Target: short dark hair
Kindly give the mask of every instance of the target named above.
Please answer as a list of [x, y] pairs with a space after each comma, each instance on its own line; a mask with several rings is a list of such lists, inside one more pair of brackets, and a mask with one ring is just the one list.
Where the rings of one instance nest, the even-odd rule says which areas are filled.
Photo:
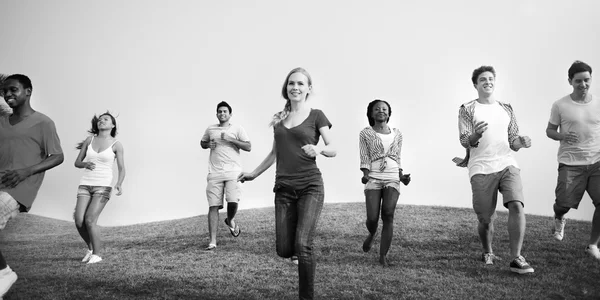
[[378, 102], [382, 102], [386, 104], [388, 107], [388, 117], [386, 121], [387, 124], [389, 121], [389, 117], [391, 116], [392, 112], [392, 111], [391, 107], [389, 103], [383, 100], [377, 99], [375, 99], [368, 104], [367, 111], [367, 116], [370, 127], [371, 125], [372, 127], [375, 123], [375, 121], [373, 117], [372, 116], [372, 112], [374, 107]]
[[230, 105], [227, 102], [224, 101], [220, 102], [217, 106], [217, 112], [220, 107], [224, 107], [223, 106], [228, 108], [230, 114], [232, 113], [232, 109]]
[[9, 76], [4, 80], [6, 81], [12, 79], [16, 80], [24, 87], [22, 88], [28, 89], [26, 88], [33, 89], [32, 84], [30, 78], [25, 75], [21, 74], [14, 74]]
[[478, 76], [485, 72], [491, 72], [496, 78], [496, 73], [494, 68], [491, 66], [481, 66], [473, 71], [472, 76], [472, 82], [475, 86], [477, 83]]
[[589, 65], [584, 62], [576, 60], [571, 66], [568, 71], [568, 76], [569, 80], [573, 79], [574, 75], [578, 73], [585, 72], [589, 72], [591, 76], [592, 73], [592, 69]]

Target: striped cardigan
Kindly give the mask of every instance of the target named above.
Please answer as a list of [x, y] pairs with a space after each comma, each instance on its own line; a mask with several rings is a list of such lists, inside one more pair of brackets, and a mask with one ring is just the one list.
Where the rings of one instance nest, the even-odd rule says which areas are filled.
[[402, 133], [397, 129], [392, 127], [392, 132], [394, 135], [394, 139], [387, 152], [384, 153], [384, 147], [381, 138], [377, 136], [377, 133], [370, 127], [365, 127], [359, 134], [360, 164], [361, 169], [365, 168], [370, 170], [372, 162], [379, 160], [383, 160], [379, 170], [383, 171], [387, 165], [385, 158], [388, 157], [392, 159], [401, 167], [401, 161], [400, 157], [402, 142]]
[[[464, 158], [455, 157], [452, 161], [456, 163], [457, 166], [462, 167], [467, 167], [470, 155], [470, 149], [478, 147], [479, 141], [474, 145], [470, 145], [469, 138], [474, 131], [475, 122], [474, 119], [474, 113], [476, 100], [472, 100], [462, 105], [459, 110], [458, 124], [459, 128], [459, 137], [461, 145], [466, 149], [466, 154]], [[519, 150], [514, 148], [514, 143], [519, 137], [519, 130], [516, 118], [512, 108], [510, 104], [497, 101], [497, 102], [507, 113], [510, 117], [510, 120], [508, 128], [508, 142], [510, 147], [514, 152]]]

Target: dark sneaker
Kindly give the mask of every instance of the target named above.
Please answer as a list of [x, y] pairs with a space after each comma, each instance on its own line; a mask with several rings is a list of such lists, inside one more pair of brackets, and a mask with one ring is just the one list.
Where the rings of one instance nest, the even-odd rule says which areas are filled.
[[520, 256], [516, 258], [510, 263], [510, 270], [513, 272], [520, 274], [533, 273], [534, 269], [528, 264], [523, 256]]
[[494, 260], [501, 260], [501, 258], [497, 256], [492, 253], [482, 253], [482, 261], [487, 265], [492, 265], [494, 264]]

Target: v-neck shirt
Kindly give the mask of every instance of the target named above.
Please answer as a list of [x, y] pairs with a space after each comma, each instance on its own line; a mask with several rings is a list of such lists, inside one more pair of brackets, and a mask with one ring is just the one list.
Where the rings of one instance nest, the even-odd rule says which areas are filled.
[[104, 187], [111, 186], [113, 178], [113, 173], [114, 163], [116, 155], [112, 148], [117, 141], [116, 140], [107, 148], [99, 152], [93, 149], [92, 145], [94, 137], [93, 135], [87, 147], [86, 154], [84, 161], [94, 163], [95, 166], [93, 170], [84, 169], [84, 173], [80, 181], [80, 185], [97, 186], [102, 186]]
[[316, 158], [308, 156], [301, 147], [309, 144], [313, 145], [317, 145], [320, 137], [320, 133], [319, 129], [326, 126], [331, 129], [332, 125], [322, 111], [318, 109], [311, 109], [309, 115], [303, 122], [296, 126], [289, 128], [285, 127], [281, 122], [274, 126], [274, 136], [276, 152], [276, 184], [295, 189], [302, 189], [312, 185], [322, 185], [321, 173], [316, 164]]
[[[13, 125], [10, 124], [9, 117], [0, 117], [0, 178], [6, 171], [26, 168], [40, 163], [50, 155], [55, 155], [62, 154], [62, 150], [54, 122], [48, 117], [42, 113], [36, 111], [28, 117]], [[33, 203], [44, 178], [44, 171], [28, 177], [14, 188], [10, 188], [0, 185], [0, 190], [8, 193], [28, 211]]]

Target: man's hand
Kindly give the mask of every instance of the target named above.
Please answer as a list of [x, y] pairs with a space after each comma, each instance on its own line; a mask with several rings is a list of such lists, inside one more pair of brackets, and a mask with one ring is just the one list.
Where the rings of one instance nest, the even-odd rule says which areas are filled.
[[255, 179], [257, 177], [251, 173], [247, 173], [243, 172], [239, 174], [237, 180], [242, 183], [244, 183], [246, 181], [251, 181]]
[[410, 182], [411, 181], [410, 174], [405, 174], [400, 177], [400, 180], [406, 187]]
[[217, 144], [214, 140], [215, 139], [211, 139], [209, 143], [209, 146], [211, 150], [214, 150], [216, 148]]
[[565, 134], [563, 140], [570, 145], [572, 145], [579, 142], [579, 140], [578, 136], [576, 132], [571, 131]]
[[527, 136], [519, 136], [519, 141], [521, 145], [523, 148], [527, 148], [531, 147], [531, 139]]
[[18, 170], [12, 170], [8, 171], [2, 176], [0, 185], [5, 187], [12, 188], [16, 187], [16, 186], [27, 178], [32, 175], [28, 170], [24, 169], [20, 169]]

